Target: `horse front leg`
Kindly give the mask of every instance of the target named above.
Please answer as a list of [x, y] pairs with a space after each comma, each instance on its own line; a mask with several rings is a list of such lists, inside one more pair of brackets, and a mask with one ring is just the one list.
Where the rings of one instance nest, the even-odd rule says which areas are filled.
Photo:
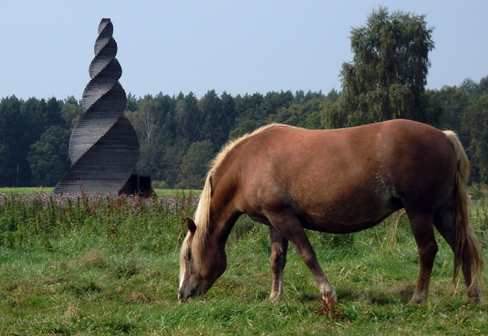
[[282, 235], [292, 244], [302, 260], [311, 272], [317, 284], [321, 297], [326, 301], [330, 296], [337, 302], [335, 289], [328, 280], [319, 263], [315, 253], [300, 222], [295, 216], [283, 214], [267, 214], [267, 217], [270, 222], [275, 228]]
[[270, 231], [271, 245], [271, 257], [272, 279], [272, 285], [271, 289], [270, 300], [278, 300], [282, 294], [283, 290], [283, 273], [286, 262], [287, 249], [288, 245], [288, 240], [281, 234], [272, 226], [269, 226]]

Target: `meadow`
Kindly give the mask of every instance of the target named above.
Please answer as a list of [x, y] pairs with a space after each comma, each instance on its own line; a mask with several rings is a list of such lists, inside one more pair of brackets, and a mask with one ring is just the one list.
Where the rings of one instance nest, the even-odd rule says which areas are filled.
[[[0, 335], [34, 335], [45, 334], [68, 335], [325, 335], [488, 335], [488, 303], [471, 303], [467, 298], [462, 276], [452, 285], [453, 254], [443, 239], [437, 234], [439, 249], [435, 262], [428, 299], [421, 305], [407, 305], [414, 289], [419, 269], [417, 250], [405, 213], [400, 211], [375, 228], [351, 235], [331, 235], [308, 231], [309, 237], [330, 280], [336, 288], [342, 315], [338, 320], [329, 319], [315, 312], [318, 292], [312, 276], [294, 250], [290, 248], [284, 278], [284, 294], [277, 303], [267, 300], [271, 284], [269, 235], [267, 227], [242, 216], [236, 225], [227, 244], [228, 268], [206, 295], [178, 305], [179, 247], [187, 231], [183, 218], [192, 216], [198, 201], [197, 191], [157, 191], [158, 197], [148, 199], [120, 196], [53, 196], [48, 189], [0, 190]], [[487, 257], [488, 233], [488, 206], [483, 197], [470, 201], [470, 215]], [[488, 297], [488, 287], [483, 283], [481, 292]]]

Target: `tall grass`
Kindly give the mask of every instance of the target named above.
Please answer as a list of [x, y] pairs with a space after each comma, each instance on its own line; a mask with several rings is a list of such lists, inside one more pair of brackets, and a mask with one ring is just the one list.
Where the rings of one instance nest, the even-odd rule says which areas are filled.
[[[51, 193], [54, 188], [50, 187], [40, 187], [36, 188], [32, 187], [26, 187], [22, 188], [0, 188], [0, 194], [12, 195], [15, 194], [28, 194], [36, 192], [42, 192]], [[163, 196], [167, 196], [169, 197], [174, 195], [183, 194], [187, 194], [200, 195], [201, 190], [185, 190], [163, 189], [154, 189], [155, 192], [159, 197]]]
[[[277, 303], [268, 300], [271, 279], [269, 262], [270, 246], [268, 229], [244, 216], [239, 220], [227, 243], [228, 269], [206, 295], [183, 304], [177, 304], [179, 247], [187, 231], [183, 219], [193, 215], [198, 197], [188, 192], [170, 193], [166, 196], [145, 199], [122, 196], [56, 196], [39, 190], [28, 194], [0, 194], [0, 335], [33, 335], [44, 334], [87, 335], [200, 335], [233, 334], [271, 335], [324, 334], [341, 335], [488, 334], [488, 305], [484, 303], [469, 303], [463, 285], [454, 288], [450, 282], [452, 271], [453, 255], [446, 243], [438, 235], [439, 251], [435, 263], [428, 301], [421, 305], [406, 306], [415, 286], [419, 265], [415, 242], [410, 232], [408, 220], [404, 212], [396, 213], [376, 228], [350, 235], [330, 235], [309, 231], [309, 236], [321, 263], [337, 291], [344, 315], [343, 320], [330, 323], [313, 310], [318, 292], [313, 278], [294, 250], [290, 248], [285, 274], [283, 298]], [[471, 219], [485, 249], [488, 226], [488, 206], [481, 200], [476, 200], [470, 208]], [[486, 296], [486, 285], [481, 289]]]
[[33, 246], [50, 249], [55, 241], [68, 236], [89, 235], [97, 238], [100, 243], [128, 251], [138, 248], [144, 248], [154, 252], [161, 251], [162, 246], [172, 249], [176, 249], [183, 233], [182, 218], [191, 217], [198, 200], [197, 196], [184, 193], [152, 198], [143, 198], [135, 196], [97, 195], [56, 195], [36, 190], [30, 194], [0, 194], [0, 246], [11, 248], [22, 248]]

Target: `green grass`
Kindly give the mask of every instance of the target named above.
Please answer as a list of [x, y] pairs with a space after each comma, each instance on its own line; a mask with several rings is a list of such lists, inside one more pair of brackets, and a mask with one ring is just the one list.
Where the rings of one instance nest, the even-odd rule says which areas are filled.
[[41, 191], [49, 193], [55, 188], [48, 187], [50, 188], [44, 188], [40, 187], [36, 188], [32, 187], [24, 187], [22, 188], [0, 188], [0, 193], [7, 194], [7, 195], [18, 194], [28, 194], [32, 193], [36, 191]]
[[[344, 318], [334, 322], [316, 314], [313, 309], [318, 293], [314, 280], [294, 250], [290, 248], [285, 274], [283, 298], [276, 303], [268, 300], [271, 276], [269, 263], [270, 247], [268, 228], [242, 217], [232, 232], [227, 245], [228, 269], [206, 295], [181, 304], [177, 303], [179, 247], [186, 231], [182, 219], [194, 212], [195, 202], [188, 194], [171, 194], [159, 201], [133, 198], [84, 198], [61, 201], [39, 192], [35, 198], [13, 195], [0, 200], [0, 335], [31, 335], [48, 334], [71, 335], [355, 335], [488, 335], [488, 305], [484, 303], [469, 303], [463, 283], [455, 290], [450, 282], [452, 272], [453, 256], [446, 243], [438, 236], [439, 252], [436, 259], [427, 302], [420, 305], [407, 306], [416, 282], [419, 265], [415, 242], [409, 230], [405, 214], [393, 216], [378, 227], [352, 235], [338, 236], [309, 232], [309, 237], [330, 280], [336, 288]], [[485, 249], [488, 224], [484, 222], [488, 209], [480, 205], [471, 214]], [[484, 284], [481, 291], [487, 296], [487, 288]]]
[[184, 190], [164, 189], [154, 189], [154, 190], [158, 196], [171, 196], [176, 194], [181, 195], [189, 195], [190, 193], [193, 195], [200, 195], [202, 191], [200, 190]]

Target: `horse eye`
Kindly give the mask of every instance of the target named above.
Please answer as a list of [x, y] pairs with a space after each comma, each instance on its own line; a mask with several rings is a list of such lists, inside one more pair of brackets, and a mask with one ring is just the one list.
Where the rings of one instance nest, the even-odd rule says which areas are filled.
[[185, 255], [185, 260], [188, 261], [191, 259], [191, 251], [187, 251], [189, 252]]

